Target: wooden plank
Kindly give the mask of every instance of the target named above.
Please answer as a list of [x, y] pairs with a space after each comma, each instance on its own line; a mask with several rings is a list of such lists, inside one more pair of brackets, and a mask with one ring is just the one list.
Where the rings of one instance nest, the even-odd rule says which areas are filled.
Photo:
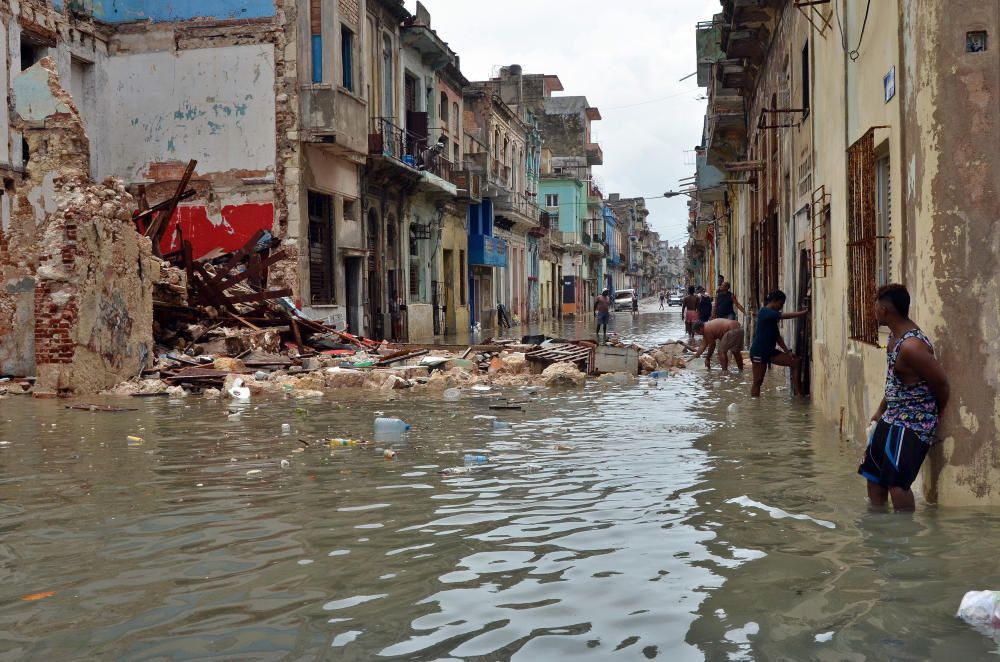
[[[138, 221], [143, 221], [158, 212], [163, 210], [170, 204], [171, 200], [169, 199], [149, 207], [147, 202], [144, 198], [140, 198], [140, 210], [132, 217], [133, 222]], [[197, 192], [195, 189], [188, 189], [180, 195], [180, 201], [182, 201], [195, 196]], [[141, 195], [145, 196], [144, 189]]]
[[153, 255], [160, 256], [159, 243], [163, 233], [179, 202], [186, 189], [198, 161], [191, 159], [185, 169], [180, 182], [174, 194], [162, 209], [147, 229], [146, 235], [150, 237], [152, 242]]
[[375, 365], [381, 367], [387, 366], [401, 361], [425, 355], [429, 353], [429, 350], [424, 349], [399, 355], [399, 354], [388, 357], [376, 362]]
[[232, 254], [225, 264], [218, 269], [216, 275], [212, 280], [213, 285], [218, 285], [239, 263], [243, 259], [255, 248], [257, 244], [264, 235], [264, 230], [259, 229], [255, 233], [244, 245], [244, 246]]
[[295, 317], [290, 318], [290, 322], [294, 338], [300, 355], [305, 353], [305, 350], [300, 329]]
[[[223, 291], [245, 280], [254, 274], [247, 270], [233, 276], [217, 284], [218, 289]], [[271, 265], [284, 259], [287, 255], [284, 251], [279, 251], [260, 261], [261, 269]]]
[[228, 302], [232, 304], [241, 303], [254, 303], [292, 295], [292, 290], [287, 288], [286, 289], [257, 292], [230, 296], [225, 295]]

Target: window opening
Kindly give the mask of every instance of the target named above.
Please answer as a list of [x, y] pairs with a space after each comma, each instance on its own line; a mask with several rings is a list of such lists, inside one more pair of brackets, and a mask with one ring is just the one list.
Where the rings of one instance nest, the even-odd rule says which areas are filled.
[[353, 78], [353, 56], [354, 36], [352, 31], [345, 26], [341, 26], [341, 49], [342, 71], [342, 84], [344, 88], [352, 92], [354, 91]]

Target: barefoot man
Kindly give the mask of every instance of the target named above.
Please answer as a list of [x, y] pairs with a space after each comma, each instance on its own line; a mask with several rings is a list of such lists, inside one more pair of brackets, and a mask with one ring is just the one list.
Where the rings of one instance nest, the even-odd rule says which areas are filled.
[[685, 323], [685, 329], [689, 336], [689, 340], [693, 342], [694, 338], [693, 323], [699, 320], [698, 309], [701, 297], [695, 293], [695, 286], [689, 286], [687, 295], [683, 300], [683, 311]]
[[[791, 368], [792, 387], [793, 395], [798, 395], [801, 360], [790, 351], [781, 336], [778, 324], [781, 320], [805, 317], [810, 312], [806, 310], [785, 314], [781, 312], [787, 297], [781, 290], [776, 290], [767, 296], [764, 307], [759, 311], [753, 341], [749, 352], [753, 373], [752, 397], [758, 397], [768, 368], [772, 364]], [[776, 350], [779, 345], [782, 351]]]
[[876, 429], [871, 433], [866, 453], [857, 473], [867, 479], [868, 495], [872, 506], [884, 506], [890, 496], [895, 511], [914, 510], [914, 497], [910, 489], [936, 433], [939, 419], [949, 400], [950, 390], [948, 379], [936, 358], [931, 342], [917, 325], [908, 318], [910, 297], [904, 285], [890, 284], [880, 288], [876, 296], [875, 315], [880, 326], [887, 326], [891, 331], [887, 344], [887, 375], [884, 398], [872, 419]]
[[743, 359], [742, 354], [744, 338], [744, 330], [738, 321], [722, 318], [717, 318], [706, 323], [699, 321], [693, 324], [694, 333], [703, 335], [702, 344], [692, 359], [698, 359], [704, 352], [706, 369], [711, 369], [711, 358], [717, 344], [719, 349], [719, 362], [723, 371], [728, 371], [729, 354], [732, 354], [739, 371], [743, 371]]

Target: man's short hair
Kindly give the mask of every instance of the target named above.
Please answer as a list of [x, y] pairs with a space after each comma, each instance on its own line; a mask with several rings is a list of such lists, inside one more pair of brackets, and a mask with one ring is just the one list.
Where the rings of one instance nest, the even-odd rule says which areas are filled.
[[702, 333], [702, 332], [706, 323], [700, 320], [693, 323], [692, 330], [696, 333]]
[[765, 303], [776, 302], [785, 302], [787, 298], [784, 292], [780, 290], [775, 290], [768, 294], [765, 300]]
[[688, 294], [694, 294], [695, 292], [695, 287], [693, 286], [689, 286], [688, 289]]
[[876, 301], [884, 303], [890, 304], [896, 312], [904, 318], [908, 317], [910, 302], [910, 296], [907, 289], [904, 285], [896, 283], [890, 283], [879, 288], [877, 292]]

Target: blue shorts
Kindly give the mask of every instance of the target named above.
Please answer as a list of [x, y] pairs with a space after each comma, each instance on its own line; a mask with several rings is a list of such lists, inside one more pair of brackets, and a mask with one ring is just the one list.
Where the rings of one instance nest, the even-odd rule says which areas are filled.
[[891, 424], [880, 420], [870, 439], [862, 462], [857, 472], [869, 481], [887, 488], [896, 487], [908, 490], [916, 478], [930, 446], [913, 431], [898, 424]]
[[610, 319], [610, 312], [599, 312], [597, 315], [597, 324], [599, 325], [606, 326]]

